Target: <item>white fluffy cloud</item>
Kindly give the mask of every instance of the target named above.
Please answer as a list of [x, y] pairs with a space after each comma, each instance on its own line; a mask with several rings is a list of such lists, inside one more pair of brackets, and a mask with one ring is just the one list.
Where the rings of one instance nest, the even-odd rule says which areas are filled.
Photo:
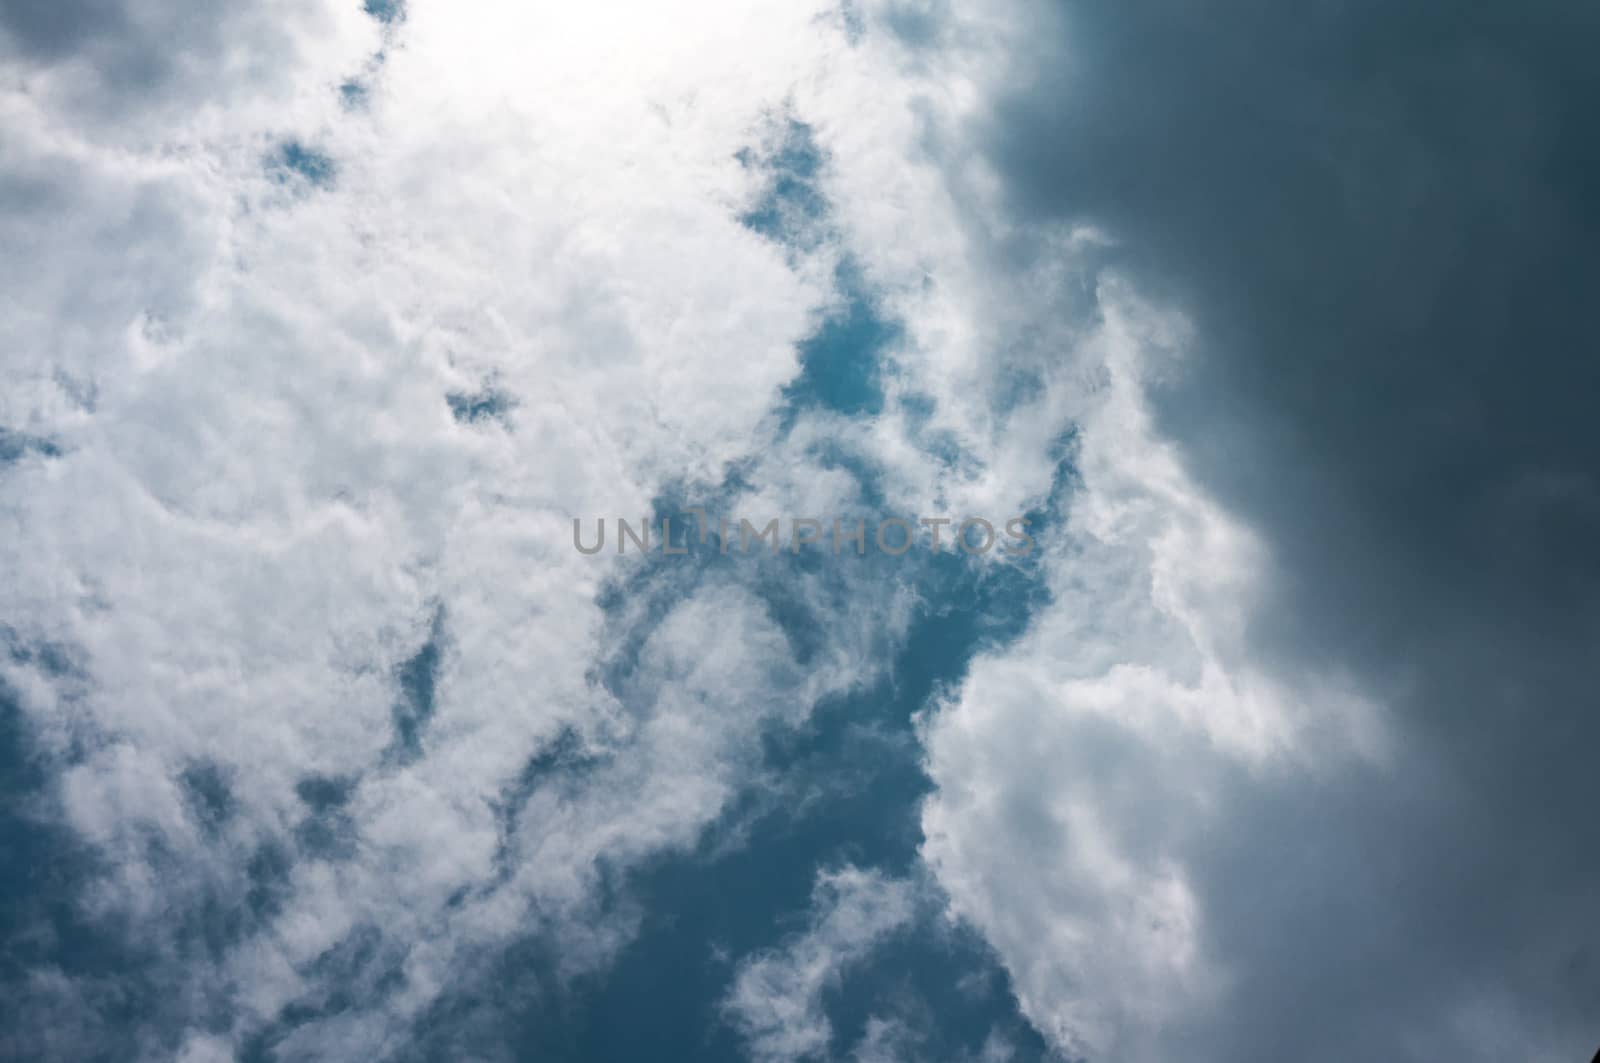
[[[895, 311], [957, 318], [986, 298], [956, 244], [920, 223], [930, 209], [958, 219], [932, 158], [918, 151], [920, 94], [960, 94], [960, 78], [928, 78], [882, 35], [852, 46], [848, 21], [825, 4], [574, 7], [418, 3], [388, 32], [350, 8], [287, 7], [267, 35], [232, 8], [166, 61], [177, 10], [125, 11], [128, 26], [46, 47], [12, 25], [16, 74], [3, 88], [4, 363], [0, 423], [53, 447], [0, 468], [0, 601], [14, 647], [68, 646], [72, 669], [51, 671], [21, 652], [3, 666], [47, 752], [64, 765], [56, 792], [64, 822], [103, 860], [104, 873], [79, 901], [168, 960], [176, 1022], [222, 1007], [229, 1017], [175, 1045], [154, 1027], [139, 1051], [219, 1059], [295, 1001], [317, 1001], [341, 978], [326, 966], [376, 927], [378, 964], [404, 973], [404, 988], [373, 1004], [296, 1025], [281, 1044], [306, 1059], [383, 1051], [481, 946], [548, 931], [574, 970], [602, 962], [628, 934], [629, 915], [600, 911], [597, 871], [693, 841], [756, 772], [760, 730], [871, 674], [873, 641], [904, 623], [905, 595], [891, 587], [827, 601], [832, 642], [806, 672], [758, 601], [731, 580], [689, 581], [665, 618], [600, 608], [597, 591], [630, 571], [616, 557], [582, 558], [569, 547], [570, 516], [640, 514], [674, 482], [716, 484], [736, 459], [760, 468], [748, 498], [792, 509], [849, 500], [854, 487], [808, 461], [803, 442], [830, 431], [825, 416], [768, 457], [774, 405], [797, 368], [795, 347], [835, 298], [832, 265], [852, 253]], [[797, 258], [737, 222], [763, 180], [734, 157], [785, 112], [815, 124], [835, 211], [825, 245]], [[315, 829], [334, 834], [339, 856], [303, 849], [282, 868], [276, 904], [218, 948], [199, 951], [182, 934], [183, 912], [245, 903], [252, 860]], [[955, 339], [912, 332], [900, 355], [905, 380], [955, 406], [980, 353]], [[912, 508], [943, 495], [941, 463], [916, 453], [893, 416], [849, 430], [894, 466], [896, 500]], [[400, 671], [425, 648], [438, 656], [418, 755], [393, 757]], [[572, 786], [525, 782], [522, 772], [568, 735], [595, 766]], [[448, 396], [503, 395], [496, 417], [458, 420]], [[115, 97], [106, 78], [145, 62], [152, 72], [136, 96]], [[596, 681], [597, 668], [634, 652], [627, 693]], [[207, 810], [184, 779], [201, 769], [222, 785], [220, 807]], [[1020, 503], [1049, 471], [1035, 459], [1020, 484], [985, 496]], [[308, 778], [348, 792], [320, 811], [301, 789]], [[343, 106], [336, 86], [365, 70], [360, 106]], [[956, 420], [951, 428], [981, 445], [996, 429]], [[936, 271], [943, 295], [915, 294]]]
[[1008, 965], [1026, 1015], [1061, 1049], [1090, 1058], [1163, 1059], [1174, 1049], [1165, 1032], [1219, 1005], [1230, 983], [1229, 959], [1208, 948], [1208, 897], [1192, 882], [1187, 857], [1226, 827], [1228, 787], [1237, 779], [1313, 777], [1383, 760], [1386, 743], [1378, 709], [1336, 677], [1278, 677], [1253, 652], [1248, 622], [1272, 563], [1259, 542], [1189, 480], [1177, 452], [1154, 433], [1143, 389], [1181, 353], [1183, 323], [1140, 302], [1120, 283], [1107, 279], [1099, 294], [1104, 323], [1089, 344], [1106, 373], [1082, 424], [1074, 461], [1082, 481], [1049, 567], [1053, 599], [1018, 644], [975, 661], [962, 687], [923, 721], [929, 771], [938, 788], [924, 807], [925, 857], [950, 895], [954, 911], [978, 924]]

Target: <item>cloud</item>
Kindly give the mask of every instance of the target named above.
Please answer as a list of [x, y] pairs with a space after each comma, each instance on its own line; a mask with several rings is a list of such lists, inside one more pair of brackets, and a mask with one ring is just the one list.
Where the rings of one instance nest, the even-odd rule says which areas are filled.
[[976, 664], [962, 691], [928, 721], [930, 769], [940, 788], [926, 809], [927, 854], [960, 909], [985, 928], [1013, 974], [1028, 1013], [1062, 1045], [1092, 1057], [1238, 1059], [1582, 1057], [1599, 924], [1584, 909], [1600, 871], [1577, 823], [1596, 797], [1587, 766], [1594, 612], [1592, 437], [1578, 397], [1594, 391], [1580, 292], [1593, 276], [1592, 152], [1574, 132], [1592, 117], [1593, 75], [1576, 42], [1593, 20], [1564, 5], [1465, 14], [1434, 4], [1337, 4], [1306, 11], [1250, 2], [1209, 9], [1157, 2], [1020, 8], [1034, 43], [971, 125], [1016, 226], [1092, 228], [1107, 240], [1102, 261], [1145, 301], [1185, 321], [1182, 365], [1112, 382], [1104, 413], [1083, 420], [1083, 488], [1052, 581], [1058, 604], [1013, 651]]
[[[83, 1055], [109, 1043], [148, 1058], [403, 1056], [425, 1043], [513, 1055], [494, 992], [456, 1005], [524, 958], [539, 992], [557, 993], [611, 964], [644, 918], [632, 873], [664, 853], [688, 853], [762, 794], [808, 794], [807, 779], [774, 779], [766, 743], [843, 694], [878, 689], [913, 623], [955, 585], [1018, 588], [1015, 601], [925, 652], [978, 661], [921, 719], [930, 780], [922, 854], [953, 911], [987, 936], [1030, 1018], [1063, 1052], [1131, 1059], [1406, 1058], [1574, 1055], [1593, 982], [1595, 869], [1570, 824], [1595, 797], [1585, 764], [1595, 514], [1581, 295], [1592, 274], [1582, 15], [1441, 14], [1433, 5], [1334, 5], [1294, 14], [1251, 1], [1205, 16], [1184, 5], [721, 4], [536, 10], [490, 3], [295, 5], [268, 15], [224, 4], [209, 21], [157, 5], [6, 8], [0, 192], [0, 346], [0, 680], [27, 756], [28, 831], [73, 884], [68, 905], [23, 904], [27, 962], [6, 974], [26, 1051]], [[1031, 513], [1038, 556], [843, 566], [577, 555], [571, 517], [635, 516], [700, 502], [734, 514]], [[757, 1051], [781, 1059], [827, 1048], [826, 988], [909, 922], [906, 878], [851, 866], [821, 873], [809, 928], [740, 967], [728, 1007]], [[892, 1058], [933, 1042], [898, 1011], [862, 1017], [861, 1058]], [[106, 956], [49, 943], [100, 940]]]
[[[742, 960], [724, 1008], [747, 1041], [753, 1058], [760, 1061], [812, 1059], [827, 1057], [832, 1028], [822, 1007], [822, 994], [851, 965], [860, 961], [884, 938], [907, 925], [918, 910], [912, 884], [849, 866], [819, 874], [814, 890], [810, 925], [778, 949]], [[865, 1058], [881, 1058], [887, 1032], [869, 1028], [868, 1043], [861, 1048]]]
[[[855, 47], [828, 8], [799, 6], [612, 14], [484, 4], [472, 10], [416, 7], [389, 24], [307, 9], [260, 37], [227, 12], [125, 101], [108, 94], [100, 60], [157, 63], [162, 11], [124, 12], [139, 30], [9, 28], [28, 79], [6, 86], [7, 139], [0, 223], [12, 248], [5, 265], [3, 439], [30, 441], [2, 466], [0, 581], [8, 654], [0, 666], [48, 780], [34, 797], [85, 855], [67, 904], [39, 917], [50, 931], [90, 933], [138, 962], [71, 958], [18, 976], [17, 1013], [100, 1015], [128, 978], [145, 1004], [125, 1025], [84, 1023], [87, 1054], [116, 1043], [150, 1059], [272, 1050], [312, 1059], [399, 1053], [445, 989], [491, 975], [494, 955], [532, 937], [557, 954], [556, 981], [603, 969], [637, 925], [625, 874], [655, 854], [689, 848], [761, 774], [762, 734], [802, 723], [818, 700], [873, 680], [917, 593], [879, 568], [844, 577], [805, 572], [786, 559], [740, 571], [579, 556], [568, 544], [573, 514], [642, 514], [674, 492], [719, 494], [742, 511], [864, 505], [865, 479], [842, 472], [826, 442], [893, 456], [893, 504], [915, 508], [937, 496], [943, 459], [916, 448], [901, 404], [881, 423], [810, 406], [785, 423], [806, 340], [843, 303], [906, 298], [932, 261], [878, 263], [871, 232], [837, 206], [825, 239], [793, 247], [749, 224], [769, 174], [739, 159], [789, 110], [814, 119], [831, 203], [877, 173], [931, 195], [933, 178], [907, 176], [908, 97], [923, 89], [890, 41]], [[384, 40], [360, 109], [345, 107], [336, 88]], [[1035, 460], [1021, 485], [986, 490], [1021, 505], [1051, 466]], [[922, 380], [923, 340], [910, 333], [897, 380]], [[844, 260], [866, 264], [854, 288], [840, 283]], [[787, 614], [762, 585], [786, 587]]]
[[354, 64], [378, 42], [377, 26], [354, 5], [332, 5], [296, 0], [267, 11], [249, 4], [226, 2], [211, 6], [202, 17], [183, 4], [85, 0], [50, 3], [23, 0], [0, 11], [0, 57], [11, 63], [7, 95], [35, 101], [50, 113], [71, 119], [57, 131], [87, 134], [102, 141], [151, 146], [150, 138], [169, 137], [177, 125], [236, 122], [241, 113], [264, 114], [311, 107], [341, 66]]
[[1144, 394], [1150, 374], [1174, 354], [1183, 329], [1107, 277], [1099, 294], [1103, 330], [1091, 343], [1107, 372], [1096, 406], [1082, 421], [1072, 464], [1080, 479], [1064, 527], [1049, 540], [1050, 601], [1015, 644], [975, 660], [959, 689], [923, 720], [929, 772], [937, 788], [923, 807], [924, 857], [950, 895], [953, 911], [977, 925], [1008, 964], [1025, 1013], [1062, 1050], [1075, 1057], [1162, 1058], [1159, 1031], [1194, 1013], [1212, 1013], [1229, 981], [1226, 958], [1212, 954], [1208, 905], [1187, 863], [1192, 847], [1226, 829], [1230, 781], [1323, 777], [1384, 760], [1389, 744], [1374, 708], [1333, 677], [1279, 676], [1254, 658], [1247, 622], [1271, 563], [1255, 537], [1192, 483], [1172, 446], [1154, 434]]

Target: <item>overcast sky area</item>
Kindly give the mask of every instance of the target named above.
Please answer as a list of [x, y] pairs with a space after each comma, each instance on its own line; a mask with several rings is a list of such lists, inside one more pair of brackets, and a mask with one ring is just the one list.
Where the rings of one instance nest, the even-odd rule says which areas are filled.
[[[1575, 0], [1469, 3], [1440, 0], [762, 0], [562, 5], [501, 0], [0, 0], [0, 1060], [900, 1063], [1581, 1063], [1600, 1042], [1600, 342], [1600, 7]], [[618, 518], [653, 527], [649, 550], [621, 538]]]

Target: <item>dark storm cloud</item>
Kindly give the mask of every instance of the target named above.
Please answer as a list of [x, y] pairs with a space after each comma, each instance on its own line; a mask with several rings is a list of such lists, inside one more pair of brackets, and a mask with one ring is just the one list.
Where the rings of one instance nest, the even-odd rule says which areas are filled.
[[[1534, 1030], [1577, 1053], [1600, 1042], [1600, 774], [1592, 766], [1600, 741], [1600, 477], [1600, 352], [1592, 308], [1600, 289], [1600, 8], [1589, 3], [1147, 1], [1064, 4], [1039, 14], [1046, 55], [1029, 84], [999, 103], [985, 140], [1020, 219], [1090, 221], [1119, 241], [1119, 268], [1190, 315], [1198, 336], [1184, 376], [1157, 395], [1163, 426], [1183, 447], [1196, 474], [1273, 545], [1283, 573], [1258, 628], [1278, 667], [1349, 667], [1394, 713], [1400, 753], [1394, 771], [1285, 793], [1240, 792], [1228, 852], [1192, 853], [1219, 949], [1245, 976], [1231, 1011], [1206, 1033], [1200, 1058], [1430, 1058], [1446, 1028], [1477, 1052], [1469, 1027]], [[1487, 1005], [1514, 1001], [1506, 1022]]]

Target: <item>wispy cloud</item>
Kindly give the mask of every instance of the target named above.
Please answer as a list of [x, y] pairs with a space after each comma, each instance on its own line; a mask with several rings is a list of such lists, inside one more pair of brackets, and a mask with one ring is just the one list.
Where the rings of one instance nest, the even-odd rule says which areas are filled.
[[[852, 965], [864, 958], [881, 940], [911, 923], [917, 912], [917, 898], [912, 884], [850, 866], [819, 874], [807, 928], [775, 950], [742, 960], [724, 1007], [749, 1043], [752, 1058], [767, 1062], [828, 1058], [831, 1027], [822, 1006], [822, 995]], [[879, 1030], [866, 1050], [870, 1054], [880, 1050], [886, 1034]]]

